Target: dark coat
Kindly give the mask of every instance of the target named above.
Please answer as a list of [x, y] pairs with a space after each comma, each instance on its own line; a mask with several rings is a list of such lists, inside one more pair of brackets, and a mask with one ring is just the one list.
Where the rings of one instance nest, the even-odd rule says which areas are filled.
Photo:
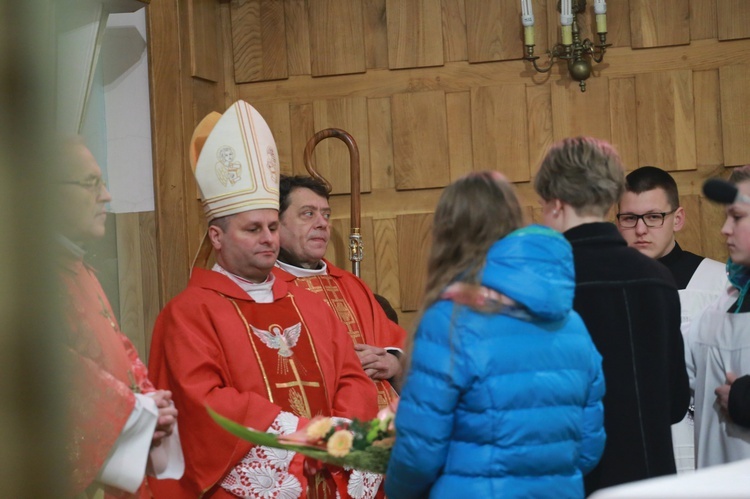
[[586, 493], [617, 484], [673, 473], [675, 469], [670, 426], [684, 418], [690, 400], [688, 380], [685, 364], [683, 339], [680, 330], [680, 301], [675, 282], [667, 267], [629, 247], [612, 223], [589, 223], [568, 230], [564, 235], [572, 243], [576, 276], [576, 290], [574, 308], [582, 317], [602, 358], [607, 392], [604, 398], [605, 428], [608, 438], [600, 464], [585, 478]]

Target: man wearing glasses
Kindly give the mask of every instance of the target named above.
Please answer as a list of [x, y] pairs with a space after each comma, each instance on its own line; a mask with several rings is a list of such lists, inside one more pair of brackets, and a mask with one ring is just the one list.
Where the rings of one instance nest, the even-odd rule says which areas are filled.
[[[645, 255], [658, 260], [669, 268], [678, 287], [681, 306], [681, 329], [684, 336], [692, 323], [703, 309], [715, 300], [728, 285], [724, 264], [683, 250], [675, 239], [675, 233], [683, 229], [686, 219], [684, 208], [680, 206], [677, 185], [672, 176], [662, 169], [652, 166], [645, 166], [632, 171], [626, 178], [626, 190], [620, 199], [617, 220], [618, 230], [629, 245]], [[673, 442], [677, 473], [695, 470], [693, 444], [692, 411], [683, 421], [673, 426]]]
[[72, 384], [68, 392], [70, 429], [67, 445], [71, 468], [70, 491], [74, 496], [109, 497], [135, 494], [139, 497], [149, 496], [144, 478], [148, 468], [150, 474], [165, 478], [178, 478], [183, 474], [184, 463], [176, 426], [177, 412], [171, 400], [171, 393], [165, 390], [156, 390], [147, 377], [147, 372], [132, 343], [121, 331], [108, 300], [93, 270], [83, 260], [86, 244], [105, 235], [106, 207], [111, 197], [102, 178], [102, 172], [93, 155], [80, 139], [73, 139], [63, 145], [61, 164], [55, 179], [55, 209], [58, 253], [57, 258], [63, 320], [66, 327], [63, 346]]

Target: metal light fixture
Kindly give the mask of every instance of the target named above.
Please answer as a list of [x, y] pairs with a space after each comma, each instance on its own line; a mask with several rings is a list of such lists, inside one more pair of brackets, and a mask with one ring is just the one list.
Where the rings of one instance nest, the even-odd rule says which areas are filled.
[[571, 77], [578, 82], [582, 93], [586, 90], [586, 80], [591, 74], [591, 60], [597, 63], [602, 63], [607, 47], [612, 45], [606, 43], [607, 28], [606, 13], [606, 0], [594, 0], [594, 8], [596, 15], [596, 26], [599, 43], [596, 44], [587, 38], [581, 41], [577, 16], [585, 12], [586, 0], [559, 0], [557, 6], [561, 14], [560, 18], [562, 37], [562, 42], [556, 44], [547, 52], [548, 60], [546, 66], [541, 67], [537, 64], [538, 56], [534, 56], [534, 19], [531, 0], [521, 0], [522, 12], [522, 23], [524, 27], [525, 60], [530, 61], [536, 71], [544, 73], [549, 72], [556, 61], [560, 59], [568, 60], [568, 69]]

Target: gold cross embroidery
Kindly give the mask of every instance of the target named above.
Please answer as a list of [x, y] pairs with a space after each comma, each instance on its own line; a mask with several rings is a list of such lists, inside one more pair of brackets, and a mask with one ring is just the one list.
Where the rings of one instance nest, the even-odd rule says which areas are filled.
[[304, 417], [310, 418], [312, 413], [305, 390], [305, 386], [314, 387], [318, 387], [321, 385], [317, 382], [308, 382], [302, 381], [294, 359], [287, 359], [294, 373], [295, 381], [283, 383], [276, 383], [276, 388], [286, 388], [299, 387], [303, 401]]

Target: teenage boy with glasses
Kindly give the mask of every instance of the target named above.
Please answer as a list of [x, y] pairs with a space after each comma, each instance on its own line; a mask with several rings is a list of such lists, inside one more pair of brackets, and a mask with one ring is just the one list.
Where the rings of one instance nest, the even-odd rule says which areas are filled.
[[[702, 310], [716, 299], [728, 285], [724, 264], [683, 250], [675, 239], [675, 233], [683, 229], [686, 219], [684, 208], [680, 204], [676, 182], [668, 172], [653, 166], [645, 166], [635, 170], [626, 176], [626, 190], [619, 201], [619, 212], [616, 216], [618, 230], [629, 245], [645, 255], [658, 260], [669, 268], [678, 286], [681, 305], [681, 328], [683, 335], [688, 331], [691, 321], [695, 320]], [[692, 416], [692, 409], [683, 421], [673, 426], [673, 442], [677, 473], [695, 470]]]

